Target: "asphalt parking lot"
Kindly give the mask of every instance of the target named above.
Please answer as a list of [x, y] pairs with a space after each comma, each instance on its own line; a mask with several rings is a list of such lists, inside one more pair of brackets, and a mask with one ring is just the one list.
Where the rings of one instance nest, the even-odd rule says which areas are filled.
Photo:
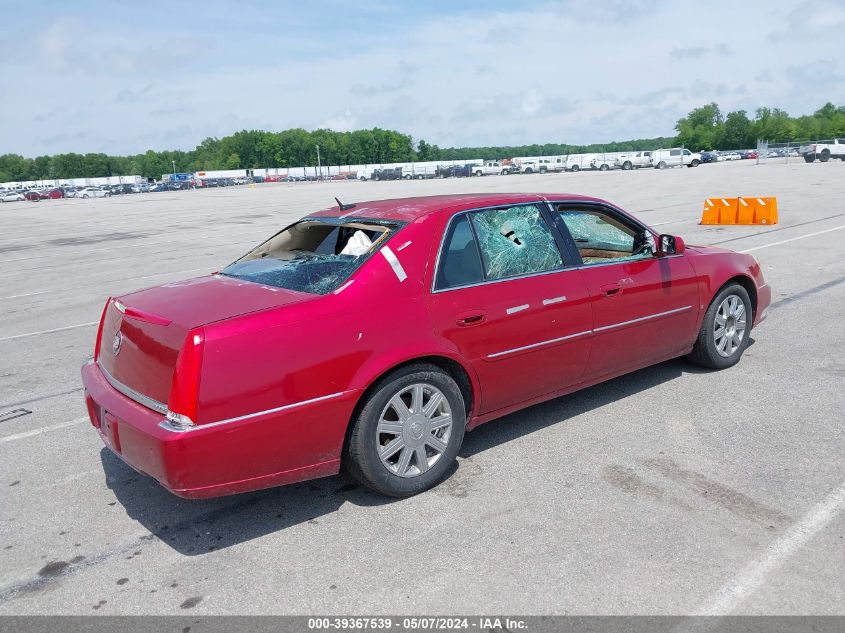
[[[754, 165], [744, 161], [686, 169], [496, 177], [404, 182], [293, 183], [95, 199], [8, 204], [0, 208], [0, 414], [22, 407], [32, 412], [0, 423], [0, 614], [442, 614], [457, 613], [574, 614], [687, 614], [692, 613], [845, 614], [845, 389], [845, 162]], [[603, 196], [692, 244], [717, 244], [756, 255], [773, 290], [773, 308], [738, 367], [714, 374], [675, 360], [494, 421], [467, 435], [457, 468], [443, 485], [412, 499], [389, 500], [364, 490], [344, 475], [267, 491], [208, 501], [179, 500], [112, 457], [86, 419], [78, 368], [92, 355], [96, 327], [106, 296], [216, 270], [292, 220], [332, 204], [334, 195], [347, 202], [412, 195], [475, 191], [559, 191]], [[777, 195], [781, 212], [778, 226], [706, 227], [697, 225], [706, 196]]]

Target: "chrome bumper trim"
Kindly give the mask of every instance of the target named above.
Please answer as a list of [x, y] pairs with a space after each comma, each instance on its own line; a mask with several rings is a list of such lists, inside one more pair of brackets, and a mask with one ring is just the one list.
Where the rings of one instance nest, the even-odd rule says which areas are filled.
[[146, 396], [116, 380], [98, 361], [97, 366], [110, 385], [117, 391], [141, 405], [163, 414], [167, 414], [168, 410], [167, 405], [147, 396]]

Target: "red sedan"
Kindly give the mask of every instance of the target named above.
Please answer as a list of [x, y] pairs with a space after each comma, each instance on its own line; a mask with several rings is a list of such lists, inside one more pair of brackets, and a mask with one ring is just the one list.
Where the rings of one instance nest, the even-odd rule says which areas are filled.
[[24, 196], [26, 200], [31, 201], [37, 202], [41, 200], [41, 196], [39, 191], [34, 190], [24, 191]]
[[446, 475], [459, 450], [465, 431], [508, 413], [680, 355], [712, 369], [729, 368], [740, 360], [753, 328], [765, 318], [772, 294], [754, 257], [712, 247], [686, 246], [680, 237], [661, 235], [614, 205], [598, 199], [565, 194], [497, 194], [398, 199], [341, 206], [315, 213], [285, 228], [218, 273], [109, 299], [102, 314], [93, 360], [81, 370], [89, 415], [106, 445], [130, 465], [183, 497], [212, 497], [335, 474], [343, 463], [362, 483], [386, 495], [406, 496], [432, 487]]
[[60, 199], [65, 197], [64, 190], [57, 188], [53, 188], [55, 189], [51, 189], [38, 192], [41, 199]]

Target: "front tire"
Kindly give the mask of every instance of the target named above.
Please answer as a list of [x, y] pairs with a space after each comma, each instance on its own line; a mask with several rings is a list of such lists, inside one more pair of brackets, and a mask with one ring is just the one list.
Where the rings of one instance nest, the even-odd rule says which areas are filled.
[[822, 162], [828, 162], [830, 158], [830, 154], [829, 150], [826, 149], [821, 152], [819, 159]]
[[692, 352], [687, 358], [697, 365], [718, 370], [729, 368], [738, 363], [748, 344], [751, 331], [752, 307], [748, 293], [741, 285], [734, 283], [726, 286], [713, 299], [704, 317], [700, 331]]
[[657, 169], [664, 169], [666, 168], [666, 164], [664, 161], [660, 161], [657, 165]]
[[395, 497], [405, 497], [420, 493], [439, 483], [455, 461], [464, 436], [466, 420], [465, 403], [459, 387], [447, 373], [433, 365], [420, 363], [406, 366], [388, 375], [378, 383], [364, 404], [355, 420], [348, 444], [346, 465], [351, 474], [364, 485], [382, 494]]
[[699, 160], [695, 159], [693, 159], [690, 164], [690, 167], [695, 167], [699, 166], [700, 162]]
[[813, 154], [804, 154], [804, 159], [806, 163], [813, 163], [815, 160], [815, 155]]
[[576, 172], [580, 171], [580, 166], [576, 165], [573, 165], [570, 169], [571, 172]]

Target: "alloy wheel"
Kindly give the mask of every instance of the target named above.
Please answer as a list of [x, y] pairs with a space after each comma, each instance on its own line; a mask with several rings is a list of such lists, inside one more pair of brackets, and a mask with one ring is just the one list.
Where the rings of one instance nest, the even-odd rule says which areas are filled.
[[723, 357], [727, 358], [733, 355], [739, 349], [742, 344], [746, 329], [746, 311], [745, 304], [739, 296], [731, 294], [722, 301], [717, 309], [714, 321], [714, 342], [717, 352]]
[[380, 415], [376, 433], [376, 449], [382, 464], [389, 472], [405, 478], [418, 476], [426, 472], [441, 458], [449, 443], [452, 427], [452, 416], [448, 400], [442, 392], [431, 384], [416, 383], [405, 387], [392, 396]]

